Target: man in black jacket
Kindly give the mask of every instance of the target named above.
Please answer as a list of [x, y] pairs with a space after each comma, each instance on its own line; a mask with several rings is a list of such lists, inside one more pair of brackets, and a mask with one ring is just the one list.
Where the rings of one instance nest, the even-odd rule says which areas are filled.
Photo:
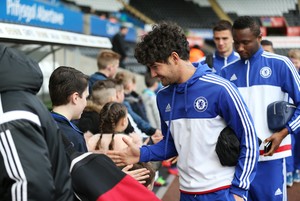
[[0, 125], [0, 200], [32, 200], [55, 201], [69, 201], [73, 200], [73, 192], [71, 188], [71, 180], [68, 171], [69, 167], [63, 143], [62, 144], [61, 134], [47, 109], [36, 95], [42, 84], [43, 80], [43, 76], [38, 64], [15, 50], [0, 45]]
[[128, 32], [128, 28], [125, 26], [121, 26], [119, 32], [113, 36], [112, 41], [112, 50], [120, 54], [121, 56], [120, 63], [120, 67], [125, 68], [124, 61], [127, 56], [127, 52], [126, 54], [127, 49], [126, 44], [125, 37]]

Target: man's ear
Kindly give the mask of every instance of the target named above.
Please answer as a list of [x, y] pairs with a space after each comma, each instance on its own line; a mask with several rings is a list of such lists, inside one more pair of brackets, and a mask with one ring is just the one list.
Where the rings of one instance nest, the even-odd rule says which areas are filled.
[[180, 59], [179, 54], [178, 56], [177, 52], [172, 52], [170, 57], [171, 61], [173, 61], [176, 65]]
[[261, 42], [262, 38], [262, 33], [260, 33], [257, 38], [258, 38], [259, 44]]

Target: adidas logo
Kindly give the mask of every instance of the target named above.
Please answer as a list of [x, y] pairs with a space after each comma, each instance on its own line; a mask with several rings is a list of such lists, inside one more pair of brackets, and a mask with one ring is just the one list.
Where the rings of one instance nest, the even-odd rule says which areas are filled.
[[237, 78], [235, 74], [233, 74], [230, 79], [230, 81], [238, 80], [237, 79]]
[[165, 109], [165, 112], [170, 112], [171, 111], [171, 107], [169, 103], [168, 104]]
[[275, 191], [275, 195], [274, 193], [275, 197], [277, 195], [281, 195], [282, 193], [281, 189], [279, 188]]

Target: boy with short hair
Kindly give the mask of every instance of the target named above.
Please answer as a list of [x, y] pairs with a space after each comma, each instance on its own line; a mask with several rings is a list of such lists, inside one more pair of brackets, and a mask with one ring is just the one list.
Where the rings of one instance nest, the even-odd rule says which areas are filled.
[[121, 56], [117, 53], [111, 50], [102, 50], [99, 55], [98, 54], [97, 61], [98, 71], [91, 75], [89, 79], [89, 92], [91, 93], [92, 88], [95, 82], [99, 80], [105, 80], [109, 78], [114, 78], [115, 74], [116, 74], [119, 67], [120, 60]]
[[89, 94], [88, 89], [88, 76], [79, 71], [71, 67], [61, 66], [54, 70], [50, 77], [49, 84], [49, 92], [52, 103], [53, 109], [51, 113], [57, 123], [58, 127], [62, 130], [66, 138], [73, 143], [75, 149], [80, 152], [86, 152], [87, 150], [86, 144], [84, 139], [83, 134], [72, 121], [80, 118], [83, 111], [87, 103], [87, 98]]

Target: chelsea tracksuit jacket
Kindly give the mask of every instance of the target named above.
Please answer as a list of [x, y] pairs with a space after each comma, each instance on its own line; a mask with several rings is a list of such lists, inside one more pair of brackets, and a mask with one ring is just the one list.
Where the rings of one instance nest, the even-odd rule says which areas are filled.
[[[267, 106], [271, 103], [277, 101], [288, 101], [289, 97], [293, 100], [297, 108], [293, 116], [286, 126], [290, 134], [295, 134], [300, 132], [300, 92], [300, 77], [291, 61], [286, 57], [264, 51], [261, 47], [249, 60], [238, 60], [222, 68], [221, 72], [221, 76], [231, 81], [237, 86], [245, 101], [253, 118], [257, 134], [258, 137], [263, 141], [274, 133], [268, 129], [267, 118]], [[282, 142], [280, 146], [276, 151], [273, 156], [264, 157], [263, 142], [260, 147], [260, 161], [272, 160], [285, 157], [291, 155], [291, 139], [289, 134]]]
[[[179, 159], [177, 165], [179, 172], [181, 192], [191, 194], [205, 194], [229, 188], [231, 192], [245, 198], [251, 182], [254, 178], [258, 156], [258, 143], [257, 138], [251, 117], [236, 87], [228, 81], [213, 73], [207, 65], [202, 65], [199, 63], [194, 74], [189, 80], [184, 83], [170, 85], [160, 90], [157, 96], [157, 101], [161, 119], [161, 127], [164, 139], [157, 144], [152, 146], [144, 146], [140, 148], [141, 152], [140, 161], [161, 160], [179, 155]], [[228, 124], [235, 132], [241, 144], [240, 146], [241, 150], [237, 166], [233, 167], [222, 166], [215, 151], [216, 142], [220, 133]]]
[[[213, 55], [211, 55], [213, 60], [213, 64], [212, 71], [217, 74], [220, 75], [221, 69], [223, 67], [234, 61], [238, 60], [240, 57], [238, 53], [234, 51], [232, 51], [230, 55], [227, 57], [223, 57], [219, 55], [218, 51], [215, 51]], [[202, 65], [206, 63], [206, 57], [205, 57], [200, 61]]]

